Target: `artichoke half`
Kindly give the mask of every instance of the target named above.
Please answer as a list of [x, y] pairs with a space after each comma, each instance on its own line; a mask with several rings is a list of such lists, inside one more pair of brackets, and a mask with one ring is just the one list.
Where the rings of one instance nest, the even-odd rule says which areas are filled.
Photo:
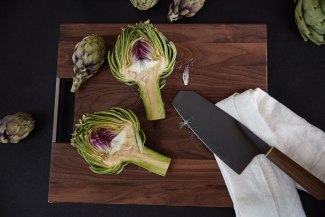
[[130, 1], [134, 7], [139, 9], [140, 10], [147, 10], [151, 8], [158, 3], [159, 0], [130, 0]]
[[116, 107], [114, 107], [106, 111], [96, 112], [92, 114], [88, 114], [84, 115], [76, 127], [72, 136], [71, 143], [78, 151], [80, 155], [84, 158], [89, 165], [91, 171], [98, 174], [117, 174], [121, 172], [125, 166], [129, 163], [135, 164], [152, 172], [165, 177], [171, 159], [152, 150], [144, 146], [146, 138], [144, 132], [141, 130], [139, 121], [135, 114], [131, 111]]
[[170, 5], [169, 12], [167, 17], [170, 22], [172, 22], [182, 18], [183, 17], [191, 17], [193, 16], [204, 6], [205, 0], [173, 0], [171, 4]]
[[21, 140], [27, 137], [29, 134], [34, 128], [34, 120], [30, 114], [21, 112], [12, 115], [8, 115], [1, 120], [0, 121], [0, 143], [17, 143]]
[[119, 81], [129, 85], [137, 84], [139, 88], [141, 99], [142, 97], [148, 120], [156, 120], [165, 118], [165, 112], [160, 90], [164, 84], [161, 79], [165, 78], [171, 74], [174, 68], [177, 53], [175, 45], [171, 42], [148, 21], [146, 21], [123, 29], [117, 40], [112, 52], [108, 52], [108, 61], [111, 72]]
[[72, 56], [72, 60], [74, 64], [73, 70], [75, 74], [73, 78], [73, 84], [70, 92], [75, 92], [79, 89], [80, 85], [90, 78], [97, 72], [104, 62], [105, 56], [105, 45], [104, 38], [99, 35], [92, 34], [84, 38], [80, 42], [76, 44], [73, 55]]
[[297, 26], [302, 36], [305, 41], [311, 40], [314, 43], [318, 45], [325, 44], [325, 0], [295, 0], [296, 4], [295, 13], [295, 18]]

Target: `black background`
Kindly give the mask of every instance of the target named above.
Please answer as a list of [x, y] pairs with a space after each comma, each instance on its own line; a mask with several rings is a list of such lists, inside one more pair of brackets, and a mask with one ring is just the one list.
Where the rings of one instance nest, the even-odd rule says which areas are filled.
[[[167, 216], [236, 216], [232, 208], [173, 207], [159, 206], [112, 205], [66, 204], [52, 204], [47, 202], [48, 186], [50, 166], [52, 129], [59, 27], [59, 23], [135, 23], [149, 18], [154, 23], [167, 23], [166, 17], [170, 0], [161, 0], [155, 7], [148, 11], [141, 11], [134, 9], [129, 0], [90, 0], [86, 1], [76, 0], [65, 1], [61, 0], [56, 1], [44, 0], [8, 1], [2, 0], [0, 6], [0, 117], [20, 111], [31, 113], [36, 118], [36, 127], [28, 138], [17, 144], [0, 144], [0, 217], [21, 216], [67, 216], [71, 217], [78, 216], [148, 216], [152, 217]], [[205, 6], [195, 17], [182, 19], [178, 23], [266, 23], [268, 27], [268, 78], [269, 94], [314, 125], [325, 131], [325, 45], [319, 46], [304, 42], [295, 26], [293, 0], [207, 0]], [[325, 201], [316, 201], [307, 194], [299, 191], [304, 208], [307, 216], [322, 216], [325, 212]]]

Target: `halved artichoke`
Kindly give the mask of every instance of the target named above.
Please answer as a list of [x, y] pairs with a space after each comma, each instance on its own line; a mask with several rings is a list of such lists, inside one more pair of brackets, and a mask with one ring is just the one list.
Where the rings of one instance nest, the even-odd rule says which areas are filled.
[[112, 52], [108, 52], [108, 61], [111, 72], [119, 81], [129, 85], [138, 84], [140, 95], [144, 103], [148, 120], [156, 120], [165, 118], [165, 114], [164, 105], [161, 96], [160, 90], [164, 83], [161, 79], [165, 78], [171, 74], [174, 68], [177, 53], [175, 45], [171, 42], [148, 21], [144, 21], [134, 26], [130, 25], [127, 28], [123, 29], [117, 40]]
[[80, 155], [84, 158], [89, 165], [91, 171], [98, 174], [119, 174], [127, 164], [132, 163], [137, 165], [159, 175], [165, 176], [171, 159], [152, 150], [144, 146], [146, 139], [144, 132], [141, 130], [139, 121], [135, 114], [131, 111], [116, 107], [114, 107], [106, 111], [96, 112], [92, 114], [83, 115], [79, 123], [76, 127], [72, 136], [71, 143], [78, 151]]

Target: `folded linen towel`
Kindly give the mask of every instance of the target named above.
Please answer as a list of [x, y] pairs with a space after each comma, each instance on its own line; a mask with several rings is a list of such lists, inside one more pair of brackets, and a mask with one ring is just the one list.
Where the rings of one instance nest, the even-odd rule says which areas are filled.
[[[325, 183], [325, 133], [294, 113], [282, 104], [274, 99], [261, 89], [248, 90], [240, 94], [236, 93], [229, 97], [217, 103], [216, 105], [242, 123], [263, 140], [271, 146], [275, 147], [297, 162], [303, 167]], [[215, 156], [223, 176], [232, 199], [237, 217], [305, 217], [301, 202], [297, 192], [296, 187], [301, 187], [296, 185], [294, 181], [281, 170], [267, 159], [264, 155], [257, 155], [239, 176], [225, 164], [216, 156]]]

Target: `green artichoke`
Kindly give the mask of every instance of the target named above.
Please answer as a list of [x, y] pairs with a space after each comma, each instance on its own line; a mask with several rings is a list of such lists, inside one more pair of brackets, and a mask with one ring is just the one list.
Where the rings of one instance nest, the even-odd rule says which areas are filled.
[[80, 42], [76, 44], [72, 58], [74, 65], [73, 72], [74, 70], [75, 75], [73, 78], [73, 84], [70, 92], [75, 92], [79, 89], [80, 85], [95, 74], [99, 69], [104, 62], [105, 56], [105, 46], [104, 37], [97, 35], [93, 34], [83, 38]]
[[156, 120], [165, 118], [165, 114], [164, 105], [161, 96], [160, 89], [166, 84], [161, 79], [165, 78], [171, 74], [174, 68], [177, 51], [175, 45], [171, 42], [167, 41], [166, 37], [160, 32], [148, 21], [146, 21], [123, 29], [117, 40], [112, 52], [108, 52], [108, 61], [111, 72], [119, 81], [129, 85], [138, 84], [140, 95], [144, 103], [148, 120]]
[[1, 120], [0, 121], [0, 142], [3, 143], [18, 143], [20, 139], [21, 140], [27, 137], [34, 127], [34, 120], [30, 114], [26, 113], [19, 112], [17, 113], [12, 115], [8, 115]]
[[170, 5], [169, 12], [167, 17], [170, 22], [176, 21], [177, 20], [183, 17], [191, 17], [193, 16], [204, 6], [205, 0], [173, 0], [171, 4]]
[[314, 43], [318, 45], [325, 44], [325, 37], [324, 39], [325, 33], [325, 0], [295, 0], [296, 4], [295, 13], [295, 17], [296, 23], [300, 32], [302, 36], [305, 41], [311, 40]]
[[140, 10], [147, 10], [151, 8], [158, 3], [159, 0], [130, 0], [130, 1], [133, 5], [135, 7], [139, 9]]
[[170, 158], [160, 154], [144, 146], [146, 138], [144, 132], [141, 130], [139, 120], [131, 110], [125, 110], [121, 108], [114, 107], [106, 111], [96, 112], [92, 114], [85, 114], [76, 126], [70, 143], [77, 149], [79, 153], [86, 161], [89, 165], [91, 171], [98, 174], [119, 174], [128, 163], [133, 163], [154, 173], [164, 176], [169, 166]]

